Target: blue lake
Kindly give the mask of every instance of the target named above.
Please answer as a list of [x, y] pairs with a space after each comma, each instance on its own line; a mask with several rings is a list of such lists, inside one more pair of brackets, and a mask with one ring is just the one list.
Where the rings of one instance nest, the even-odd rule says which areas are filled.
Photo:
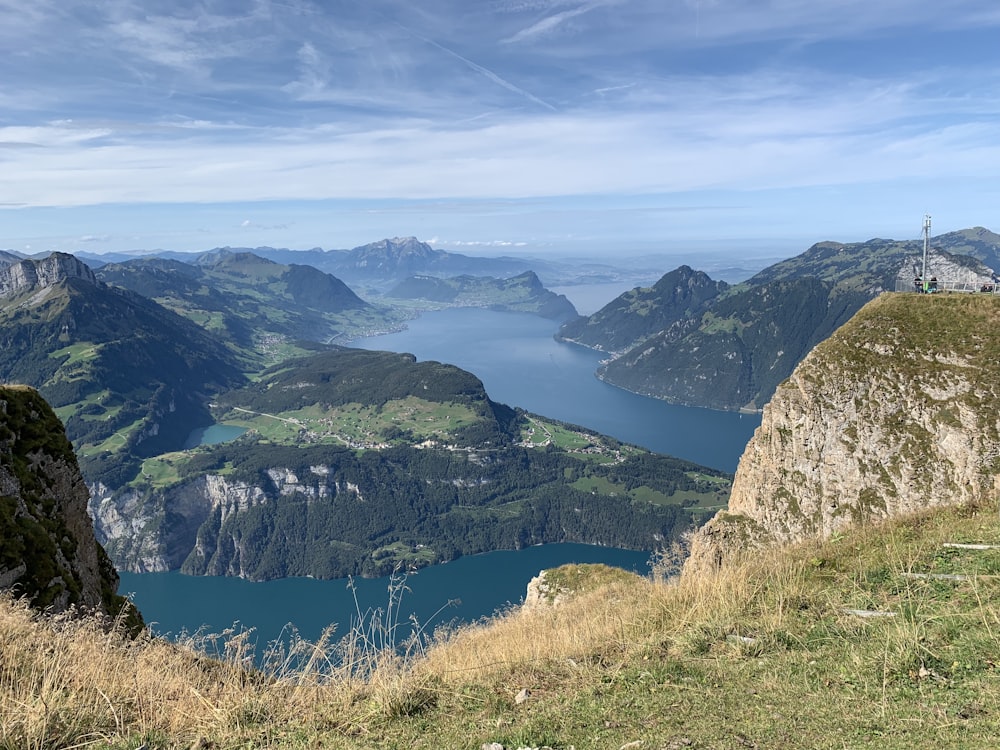
[[[347, 580], [284, 579], [265, 582], [250, 582], [234, 578], [185, 576], [175, 572], [138, 574], [121, 573], [120, 593], [134, 593], [134, 602], [158, 633], [172, 635], [204, 629], [207, 633], [219, 633], [235, 624], [253, 628], [259, 648], [279, 638], [287, 624], [292, 623], [304, 639], [315, 640], [330, 624], [337, 624], [336, 633], [344, 633], [357, 618], [357, 612], [387, 607], [390, 579], [354, 579], [352, 592]], [[431, 629], [454, 621], [469, 622], [491, 615], [523, 599], [528, 581], [542, 570], [570, 562], [588, 563], [601, 562], [646, 575], [650, 553], [574, 544], [552, 544], [512, 551], [502, 551], [466, 557], [409, 574], [401, 601], [401, 623], [407, 623], [411, 613], [422, 627]]]
[[246, 432], [246, 428], [234, 425], [218, 424], [215, 424], [194, 430], [188, 437], [183, 447], [186, 449], [195, 447], [201, 445], [213, 445], [230, 441], [238, 437]]

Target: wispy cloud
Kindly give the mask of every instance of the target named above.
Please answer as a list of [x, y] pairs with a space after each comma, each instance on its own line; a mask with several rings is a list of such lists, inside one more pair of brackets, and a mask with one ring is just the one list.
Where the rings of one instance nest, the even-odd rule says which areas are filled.
[[591, 4], [585, 4], [574, 8], [548, 15], [537, 21], [530, 26], [501, 41], [512, 44], [539, 37], [548, 35], [572, 19], [593, 9], [597, 5]]

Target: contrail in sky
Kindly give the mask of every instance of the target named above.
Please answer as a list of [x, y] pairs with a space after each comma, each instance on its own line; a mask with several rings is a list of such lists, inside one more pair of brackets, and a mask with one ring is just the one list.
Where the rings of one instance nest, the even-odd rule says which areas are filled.
[[554, 106], [527, 91], [504, 79], [492, 71], [468, 59], [433, 40], [423, 36], [404, 26], [396, 24], [415, 37], [457, 59], [502, 87], [552, 111], [559, 111]]

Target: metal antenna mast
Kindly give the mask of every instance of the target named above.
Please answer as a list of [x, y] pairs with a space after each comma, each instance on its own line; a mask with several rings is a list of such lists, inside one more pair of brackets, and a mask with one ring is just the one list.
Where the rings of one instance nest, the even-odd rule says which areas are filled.
[[924, 242], [923, 249], [923, 266], [921, 280], [926, 284], [927, 274], [927, 259], [931, 222], [931, 215], [925, 215], [923, 223], [923, 238]]

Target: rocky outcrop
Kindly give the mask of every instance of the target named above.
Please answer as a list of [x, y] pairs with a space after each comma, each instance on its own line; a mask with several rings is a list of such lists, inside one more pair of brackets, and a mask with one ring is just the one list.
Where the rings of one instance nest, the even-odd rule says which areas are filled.
[[[927, 255], [926, 275], [928, 279], [933, 278], [947, 281], [953, 285], [967, 285], [972, 289], [977, 289], [983, 285], [992, 284], [996, 273], [971, 256], [957, 255], [930, 250]], [[914, 255], [907, 259], [897, 274], [897, 290], [909, 289], [915, 278], [921, 277], [924, 272], [923, 256]]]
[[990, 295], [940, 295], [886, 294], [872, 301], [802, 361], [763, 411], [762, 421], [738, 465], [728, 510], [715, 516], [695, 537], [685, 571], [715, 569], [729, 557], [761, 545], [783, 544], [814, 536], [827, 537], [848, 525], [875, 521], [927, 507], [995, 500], [1000, 487], [1000, 371], [996, 354], [1000, 345], [1000, 299]]
[[[267, 491], [259, 485], [230, 480], [223, 476], [209, 474], [173, 486], [162, 492], [143, 488], [113, 492], [102, 486], [95, 487], [91, 502], [91, 511], [103, 542], [111, 554], [125, 569], [135, 572], [158, 572], [179, 569], [192, 552], [197, 555], [212, 554], [199, 545], [198, 531], [214, 515], [220, 524], [231, 516], [267, 502]], [[273, 468], [278, 496], [292, 491], [285, 470]]]
[[0, 269], [0, 297], [12, 297], [17, 295], [50, 287], [69, 278], [81, 278], [96, 284], [96, 279], [92, 270], [84, 263], [72, 255], [64, 253], [52, 253], [49, 257], [40, 260], [26, 259]]
[[33, 606], [59, 612], [74, 606], [111, 615], [121, 608], [123, 600], [115, 594], [119, 577], [96, 539], [91, 520], [87, 513], [89, 491], [80, 473], [72, 448], [58, 419], [46, 402], [33, 389], [17, 386], [0, 387], [0, 587], [30, 598]]
[[[322, 481], [331, 473], [330, 466], [317, 465], [308, 467], [309, 480], [300, 478], [291, 468], [269, 467], [263, 474], [267, 481], [251, 483], [216, 474], [205, 474], [160, 490], [144, 487], [113, 491], [101, 484], [93, 486], [90, 508], [101, 541], [123, 568], [132, 572], [158, 572], [180, 569], [202, 573], [209, 567], [215, 574], [251, 577], [240, 565], [238, 553], [220, 568], [219, 557], [220, 540], [217, 536], [229, 519], [259, 506], [289, 498], [304, 499], [308, 502], [327, 501], [344, 492], [356, 497], [360, 494], [356, 484]], [[242, 542], [237, 539], [222, 545], [238, 551]], [[216, 533], [211, 539], [205, 534], [209, 529]]]
[[568, 564], [552, 569], [543, 570], [529, 581], [522, 607], [522, 612], [529, 612], [538, 608], [558, 606], [575, 596], [617, 583], [633, 584], [640, 576], [623, 569], [602, 564]]

